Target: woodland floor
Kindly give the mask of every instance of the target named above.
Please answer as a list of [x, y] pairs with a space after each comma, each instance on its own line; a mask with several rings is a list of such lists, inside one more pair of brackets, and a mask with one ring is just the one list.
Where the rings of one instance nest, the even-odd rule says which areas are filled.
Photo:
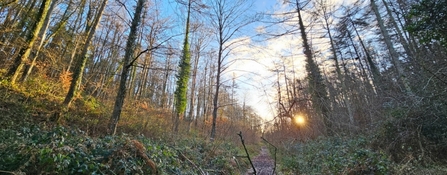
[[[275, 163], [273, 159], [271, 157], [267, 148], [266, 147], [262, 147], [259, 155], [253, 158], [252, 162], [256, 170], [256, 174], [259, 175], [272, 175], [275, 167]], [[246, 175], [250, 175], [254, 174], [253, 171], [253, 169], [251, 167], [247, 170]]]

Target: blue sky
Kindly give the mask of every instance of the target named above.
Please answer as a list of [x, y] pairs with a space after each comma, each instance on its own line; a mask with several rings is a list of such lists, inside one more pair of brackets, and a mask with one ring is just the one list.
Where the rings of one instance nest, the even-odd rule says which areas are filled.
[[[241, 61], [237, 61], [228, 71], [224, 73], [224, 78], [228, 80], [235, 74], [240, 78], [236, 81], [239, 87], [237, 91], [240, 104], [244, 101], [255, 109], [260, 116], [267, 120], [271, 119], [275, 116], [276, 74], [271, 72], [272, 69], [279, 69], [275, 63], [281, 64], [286, 66], [287, 71], [292, 71], [297, 72], [293, 75], [296, 78], [304, 77], [305, 71], [304, 65], [305, 63], [302, 53], [301, 45], [299, 36], [284, 36], [264, 42], [258, 42], [251, 38], [254, 34], [255, 29], [261, 25], [260, 22], [247, 27], [244, 31], [246, 33], [241, 33], [238, 38], [234, 38], [234, 40], [243, 40], [235, 51], [230, 59], [246, 59]], [[159, 1], [163, 3], [162, 8], [164, 14], [170, 14], [178, 23], [183, 23], [185, 15], [181, 7], [173, 0]], [[272, 13], [282, 10], [282, 1], [270, 0], [254, 0], [254, 11]], [[174, 30], [183, 30], [180, 27]], [[341, 2], [341, 0], [332, 0], [335, 1]]]

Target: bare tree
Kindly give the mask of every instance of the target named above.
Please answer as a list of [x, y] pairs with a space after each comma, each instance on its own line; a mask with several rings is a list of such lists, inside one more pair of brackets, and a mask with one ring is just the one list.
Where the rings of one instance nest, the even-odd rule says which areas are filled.
[[117, 125], [120, 118], [122, 108], [126, 94], [126, 84], [129, 74], [129, 70], [133, 63], [141, 54], [136, 57], [134, 55], [134, 50], [136, 46], [136, 42], [138, 29], [141, 19], [142, 10], [144, 6], [145, 0], [138, 0], [136, 7], [129, 34], [125, 50], [125, 53], [123, 63], [123, 67], [120, 79], [119, 88], [117, 94], [113, 111], [110, 119], [109, 126], [109, 134], [114, 135], [116, 132]]
[[233, 1], [223, 0], [212, 0], [209, 5], [211, 9], [210, 20], [213, 29], [215, 34], [218, 46], [217, 53], [217, 64], [216, 81], [214, 94], [213, 98], [212, 125], [211, 131], [210, 140], [214, 141], [216, 134], [216, 124], [217, 114], [219, 107], [219, 92], [222, 85], [222, 73], [226, 70], [228, 62], [228, 57], [231, 51], [232, 46], [238, 43], [231, 43], [231, 39], [233, 39], [240, 32], [242, 28], [254, 22], [255, 19], [252, 17], [245, 16], [250, 9], [252, 5], [246, 0], [237, 0]]

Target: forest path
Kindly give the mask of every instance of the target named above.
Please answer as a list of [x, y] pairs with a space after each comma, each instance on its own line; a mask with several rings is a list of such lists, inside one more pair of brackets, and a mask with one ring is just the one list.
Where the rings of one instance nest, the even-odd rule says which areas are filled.
[[[271, 175], [273, 174], [273, 170], [275, 166], [274, 163], [275, 163], [273, 159], [270, 156], [269, 151], [266, 147], [262, 147], [259, 155], [252, 159], [252, 162], [256, 170], [256, 175]], [[253, 169], [250, 167], [245, 174], [246, 175], [253, 175]]]

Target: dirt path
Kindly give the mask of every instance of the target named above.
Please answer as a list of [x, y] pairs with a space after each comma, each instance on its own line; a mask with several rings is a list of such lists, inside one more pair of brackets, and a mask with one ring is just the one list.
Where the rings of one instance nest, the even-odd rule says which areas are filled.
[[[262, 147], [259, 155], [258, 156], [253, 158], [252, 160], [253, 164], [255, 167], [257, 175], [272, 175], [273, 173], [274, 165], [274, 161], [270, 156], [268, 149], [266, 147]], [[253, 171], [254, 170], [250, 167], [247, 171], [246, 175], [250, 175], [254, 174]]]

